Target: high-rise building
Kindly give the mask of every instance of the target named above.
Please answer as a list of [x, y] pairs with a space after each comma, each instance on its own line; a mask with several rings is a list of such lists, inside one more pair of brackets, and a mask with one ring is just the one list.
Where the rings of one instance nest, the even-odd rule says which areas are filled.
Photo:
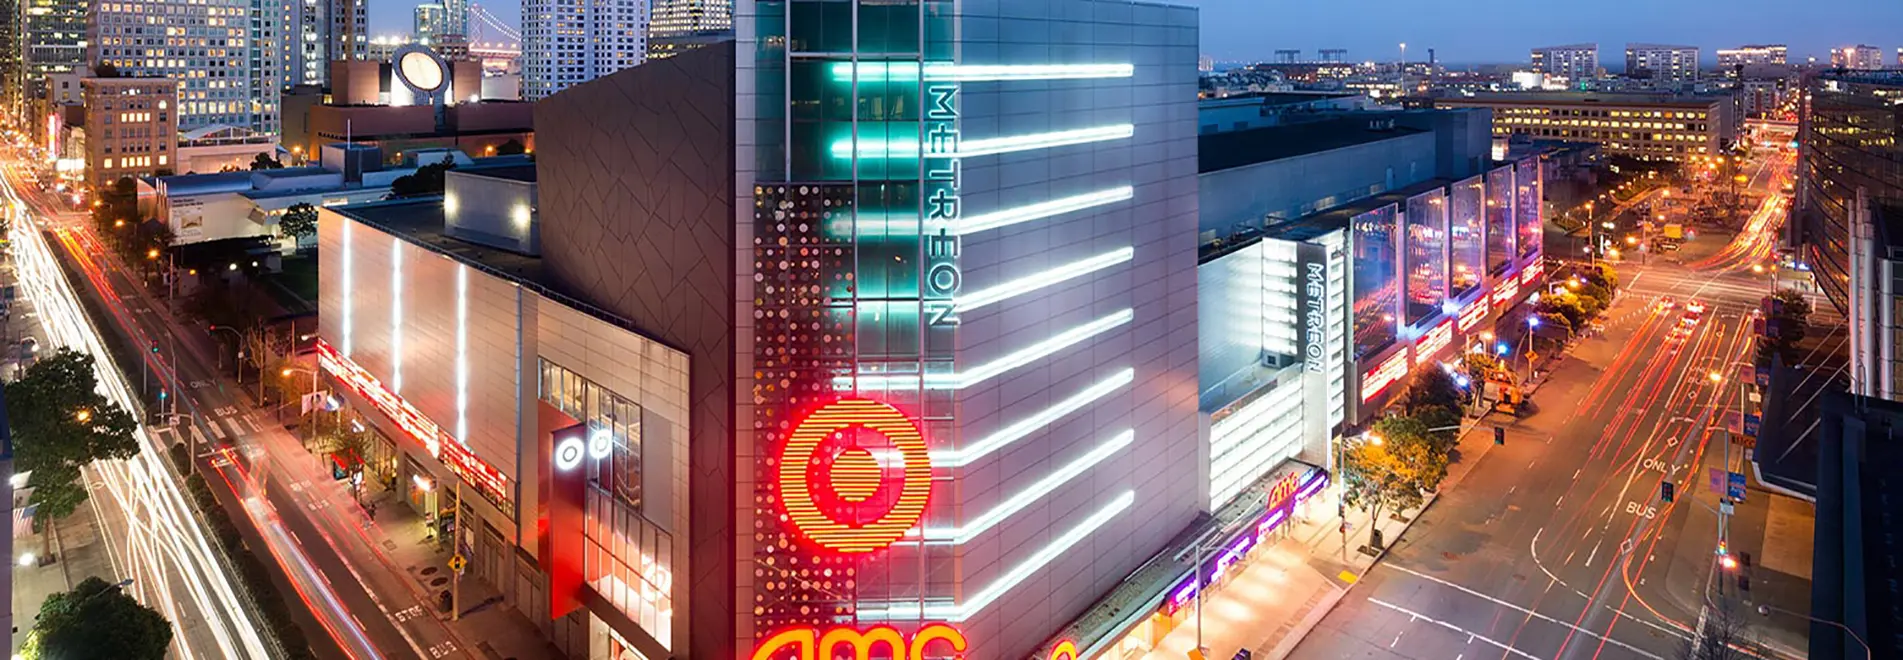
[[648, 57], [662, 59], [692, 48], [721, 40], [731, 34], [733, 29], [734, 0], [653, 0], [653, 9], [648, 27]]
[[468, 0], [441, 0], [441, 4], [444, 8], [444, 14], [442, 34], [467, 38], [469, 34], [468, 22], [469, 18], [469, 5]]
[[1780, 44], [1771, 45], [1746, 45], [1731, 49], [1721, 49], [1716, 52], [1718, 65], [1729, 74], [1738, 65], [1787, 64], [1787, 46]]
[[1803, 248], [1802, 260], [1828, 302], [1847, 317], [1851, 331], [1851, 380], [1854, 393], [1895, 400], [1903, 399], [1903, 355], [1896, 350], [1903, 338], [1893, 313], [1903, 299], [1892, 299], [1897, 288], [1892, 284], [1903, 276], [1903, 260], [1896, 259], [1903, 237], [1903, 167], [1903, 76], [1903, 72], [1841, 72], [1814, 77], [1805, 91], [1808, 99], [1800, 117], [1800, 155], [1793, 217], [1793, 242]]
[[14, 126], [22, 123], [26, 97], [22, 45], [23, 15], [20, 9], [19, 0], [0, 0], [0, 125]]
[[447, 14], [444, 5], [439, 3], [424, 3], [415, 6], [413, 12], [413, 23], [412, 40], [417, 43], [428, 45], [436, 43], [442, 35], [447, 34], [446, 25]]
[[1694, 46], [1688, 46], [1640, 43], [1628, 43], [1626, 49], [1626, 76], [1647, 79], [1655, 86], [1670, 86], [1698, 80], [1699, 71], [1699, 49]]
[[301, 84], [328, 85], [329, 62], [344, 59], [363, 59], [367, 57], [368, 37], [365, 0], [289, 0], [283, 3], [282, 24], [285, 38], [283, 47], [281, 81], [285, 87]]
[[1833, 48], [1831, 52], [1831, 64], [1833, 68], [1857, 70], [1876, 70], [1884, 68], [1882, 52], [1878, 47], [1860, 44], [1838, 48]]
[[524, 0], [522, 14], [523, 99], [531, 101], [541, 99], [574, 85], [641, 64], [646, 58], [648, 38], [646, 0]]
[[1531, 62], [1534, 72], [1555, 76], [1562, 76], [1575, 83], [1596, 78], [1598, 74], [1599, 62], [1598, 46], [1594, 43], [1579, 44], [1534, 48], [1531, 52]]
[[169, 77], [145, 78], [86, 78], [82, 83], [88, 130], [85, 159], [88, 182], [97, 188], [109, 185], [123, 177], [142, 177], [175, 167], [178, 135], [176, 110], [178, 82]]
[[83, 0], [20, 0], [16, 8], [24, 13], [21, 23], [24, 30], [21, 39], [21, 74], [24, 79], [22, 104], [45, 97], [45, 78], [48, 74], [84, 71], [87, 65], [87, 2]]
[[[86, 15], [87, 59], [97, 65], [111, 64], [123, 75], [138, 77], [169, 77], [178, 81], [176, 118], [178, 129], [185, 131], [214, 126], [232, 127], [259, 135], [276, 135], [279, 131], [279, 110], [281, 87], [277, 14], [265, 0], [171, 0], [162, 2], [129, 3], [97, 2]], [[152, 38], [154, 29], [172, 33], [171, 38]]]

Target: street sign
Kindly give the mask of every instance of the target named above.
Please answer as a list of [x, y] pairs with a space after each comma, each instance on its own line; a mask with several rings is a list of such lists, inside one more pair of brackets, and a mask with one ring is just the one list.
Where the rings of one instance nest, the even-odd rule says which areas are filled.
[[1738, 502], [1744, 501], [1746, 494], [1745, 475], [1738, 472], [1730, 472], [1728, 478], [1726, 495], [1733, 501]]
[[1755, 382], [1758, 387], [1763, 388], [1768, 388], [1770, 384], [1770, 369], [1755, 369]]
[[1761, 415], [1748, 413], [1743, 416], [1743, 435], [1754, 437], [1758, 436], [1761, 424]]
[[1729, 501], [1721, 501], [1719, 507], [1719, 512], [1724, 515], [1733, 515], [1736, 507]]
[[466, 567], [467, 561], [463, 555], [457, 554], [450, 559], [448, 564], [450, 569], [460, 575]]

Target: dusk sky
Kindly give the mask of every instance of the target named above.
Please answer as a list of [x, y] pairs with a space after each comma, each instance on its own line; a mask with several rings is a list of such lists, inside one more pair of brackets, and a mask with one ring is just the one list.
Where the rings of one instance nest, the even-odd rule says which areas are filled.
[[[1267, 60], [1276, 49], [1300, 49], [1310, 58], [1318, 48], [1346, 48], [1351, 60], [1395, 60], [1400, 42], [1408, 43], [1410, 60], [1425, 60], [1427, 47], [1435, 48], [1441, 61], [1457, 63], [1525, 61], [1529, 47], [1579, 42], [1599, 42], [1604, 66], [1621, 68], [1623, 43], [1634, 40], [1699, 46], [1708, 61], [1716, 49], [1748, 43], [1783, 43], [1790, 46], [1793, 63], [1811, 54], [1825, 61], [1830, 47], [1860, 43], [1882, 47], [1889, 63], [1903, 44], [1903, 0], [1840, 0], [1836, 2], [1799, 2], [1795, 0], [1589, 0], [1582, 2], [1545, 2], [1530, 0], [1189, 0], [1202, 8], [1202, 52], [1221, 60]], [[369, 0], [373, 35], [409, 33], [414, 3], [400, 0]], [[483, 3], [494, 15], [515, 25], [519, 17], [520, 0], [497, 0]]]

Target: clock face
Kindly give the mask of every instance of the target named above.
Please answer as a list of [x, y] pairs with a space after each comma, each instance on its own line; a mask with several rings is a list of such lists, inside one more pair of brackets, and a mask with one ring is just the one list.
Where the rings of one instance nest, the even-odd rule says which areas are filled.
[[398, 68], [404, 79], [415, 88], [427, 91], [433, 91], [440, 88], [444, 81], [444, 73], [440, 64], [426, 53], [420, 52], [411, 52], [403, 55], [398, 64]]

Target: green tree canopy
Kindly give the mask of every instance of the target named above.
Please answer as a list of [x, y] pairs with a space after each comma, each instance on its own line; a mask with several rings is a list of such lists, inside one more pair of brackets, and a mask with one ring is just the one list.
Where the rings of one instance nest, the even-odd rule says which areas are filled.
[[285, 167], [281, 162], [270, 154], [264, 153], [259, 153], [254, 158], [250, 165], [250, 169], [254, 171], [258, 170], [277, 169]]
[[39, 656], [51, 660], [107, 658], [134, 660], [161, 660], [165, 658], [174, 634], [171, 623], [156, 611], [143, 605], [116, 586], [96, 577], [89, 577], [69, 592], [51, 594], [42, 604], [35, 629], [38, 636]]
[[87, 497], [85, 489], [75, 484], [81, 467], [96, 459], [127, 459], [137, 454], [140, 448], [132, 433], [137, 425], [132, 414], [98, 394], [93, 356], [62, 348], [30, 365], [16, 381], [4, 385], [18, 469], [32, 471], [28, 483], [34, 490], [29, 501], [39, 507], [35, 523], [67, 516]]
[[1447, 452], [1428, 430], [1430, 426], [1412, 417], [1398, 416], [1381, 419], [1371, 429], [1369, 438], [1353, 445], [1343, 456], [1342, 474], [1347, 505], [1369, 511], [1377, 521], [1383, 511], [1400, 511], [1422, 506], [1427, 492], [1437, 489], [1447, 470]]
[[446, 156], [439, 163], [420, 166], [414, 173], [396, 178], [391, 185], [391, 195], [397, 197], [407, 197], [440, 194], [444, 191], [446, 172], [456, 166], [451, 156]]
[[317, 209], [309, 203], [297, 203], [287, 209], [280, 221], [281, 230], [287, 235], [297, 239], [301, 239], [314, 235], [317, 229], [318, 215]]

